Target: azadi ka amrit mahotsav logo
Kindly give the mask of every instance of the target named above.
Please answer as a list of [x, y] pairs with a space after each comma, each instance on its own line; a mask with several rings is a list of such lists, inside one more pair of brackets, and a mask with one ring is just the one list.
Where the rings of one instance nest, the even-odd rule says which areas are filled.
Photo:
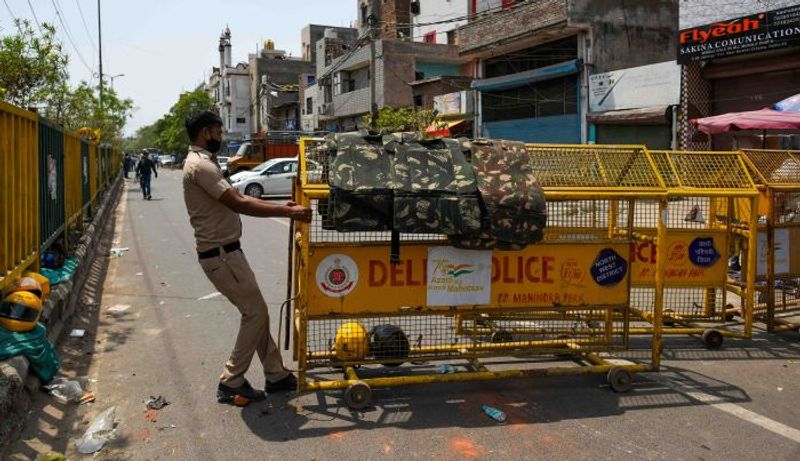
[[474, 265], [470, 264], [456, 264], [458, 265], [451, 264], [446, 265], [447, 275], [456, 278], [460, 277], [460, 276], [473, 273], [475, 270]]

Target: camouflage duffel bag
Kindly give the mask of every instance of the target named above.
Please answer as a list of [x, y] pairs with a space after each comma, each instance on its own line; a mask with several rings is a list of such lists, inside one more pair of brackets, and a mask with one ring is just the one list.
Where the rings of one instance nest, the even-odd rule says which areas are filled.
[[405, 134], [395, 134], [386, 142], [385, 149], [393, 154], [394, 206], [393, 228], [396, 232], [417, 234], [476, 235], [480, 232], [482, 214], [476, 179], [473, 171], [463, 154], [460, 144], [452, 139], [440, 139], [424, 140]]
[[[392, 229], [392, 208], [393, 184], [391, 176], [391, 157], [383, 148], [383, 137], [379, 135], [370, 135], [358, 132], [329, 135], [325, 140], [333, 157], [330, 161], [329, 184], [331, 188], [330, 197], [327, 202], [327, 216], [328, 225], [322, 226], [345, 232], [354, 231], [383, 231]], [[326, 205], [320, 202], [321, 207]]]
[[523, 143], [515, 142], [487, 140], [476, 140], [464, 145], [469, 149], [472, 164], [485, 209], [486, 217], [482, 231], [478, 238], [464, 238], [457, 236], [451, 238], [453, 245], [461, 248], [478, 249], [517, 250], [542, 240], [547, 218], [547, 210], [543, 190], [535, 177], [530, 162], [529, 154]]

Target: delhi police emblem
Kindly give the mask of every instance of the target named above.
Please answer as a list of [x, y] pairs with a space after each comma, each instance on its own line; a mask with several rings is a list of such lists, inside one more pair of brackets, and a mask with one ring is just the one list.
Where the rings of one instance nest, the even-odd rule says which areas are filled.
[[351, 292], [357, 283], [358, 279], [358, 268], [355, 262], [348, 256], [341, 254], [334, 254], [326, 257], [321, 261], [317, 267], [316, 276], [316, 281], [319, 288], [324, 294], [330, 297], [342, 297]]

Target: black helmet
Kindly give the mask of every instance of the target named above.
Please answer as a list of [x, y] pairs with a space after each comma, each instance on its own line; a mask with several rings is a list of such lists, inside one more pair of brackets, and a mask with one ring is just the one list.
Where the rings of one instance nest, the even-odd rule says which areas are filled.
[[[405, 359], [409, 356], [410, 350], [410, 345], [406, 335], [399, 327], [391, 324], [382, 324], [372, 328], [370, 332], [370, 353], [378, 360], [392, 360]], [[403, 362], [387, 362], [382, 365], [389, 366], [399, 366]]]

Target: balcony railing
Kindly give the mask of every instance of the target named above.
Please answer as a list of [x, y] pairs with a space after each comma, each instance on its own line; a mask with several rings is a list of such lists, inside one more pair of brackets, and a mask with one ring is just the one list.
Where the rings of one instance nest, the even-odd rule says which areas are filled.
[[529, 0], [514, 5], [508, 9], [479, 14], [467, 24], [458, 28], [456, 32], [461, 54], [475, 52], [485, 47], [499, 43], [506, 43], [526, 35], [530, 35], [541, 29], [552, 27], [567, 21], [567, 0]]

